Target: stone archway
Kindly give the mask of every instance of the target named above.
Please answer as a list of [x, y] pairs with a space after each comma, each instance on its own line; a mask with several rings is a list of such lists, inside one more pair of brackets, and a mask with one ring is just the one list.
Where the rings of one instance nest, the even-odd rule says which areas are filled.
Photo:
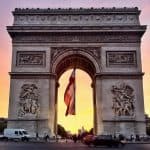
[[[59, 54], [58, 54], [57, 58], [52, 65], [52, 70], [56, 75], [56, 104], [57, 106], [58, 85], [59, 85], [58, 80], [60, 77], [66, 70], [71, 69], [75, 67], [75, 68], [80, 69], [88, 73], [92, 80], [92, 85], [93, 96], [92, 101], [93, 99], [93, 107], [92, 105], [94, 111], [93, 118], [94, 132], [97, 133], [98, 128], [97, 130], [98, 125], [97, 124], [100, 124], [101, 127], [103, 126], [101, 120], [101, 125], [100, 122], [97, 122], [97, 116], [101, 117], [102, 116], [97, 115], [97, 111], [99, 114], [99, 112], [96, 108], [96, 95], [95, 88], [96, 90], [95, 83], [95, 77], [96, 73], [100, 70], [98, 64], [92, 56], [86, 52], [84, 51], [88, 48], [84, 47], [80, 48], [81, 47], [75, 48], [76, 47], [65, 48], [68, 50], [64, 50], [65, 49], [61, 47], [59, 50], [63, 50], [63, 55]], [[55, 129], [54, 128], [55, 135], [57, 131], [56, 127], [57, 123], [57, 107], [56, 105], [55, 114], [55, 125], [54, 123]], [[97, 105], [101, 105], [98, 103], [97, 101]]]
[[143, 91], [141, 59], [141, 50], [140, 46], [142, 36], [146, 30], [146, 26], [141, 25], [139, 20], [140, 10], [137, 8], [124, 8], [74, 9], [16, 9], [13, 11], [14, 19], [13, 25], [6, 27], [12, 39], [12, 66], [10, 74], [11, 79], [10, 84], [10, 94], [8, 120], [8, 128], [24, 128], [34, 135], [37, 133], [42, 136], [46, 133], [53, 135], [55, 134], [56, 117], [57, 81], [63, 72], [69, 68], [71, 68], [75, 65], [79, 68], [85, 70], [91, 77], [93, 81], [93, 89], [95, 128], [95, 133], [100, 134], [111, 134], [120, 133], [126, 136], [133, 134], [145, 134], [145, 125], [144, 106]]

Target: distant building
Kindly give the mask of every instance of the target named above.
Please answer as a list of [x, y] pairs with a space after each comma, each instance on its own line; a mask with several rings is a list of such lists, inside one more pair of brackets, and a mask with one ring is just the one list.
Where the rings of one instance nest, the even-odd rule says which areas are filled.
[[70, 138], [70, 140], [72, 136], [71, 131], [66, 131], [67, 133], [67, 138]]
[[80, 130], [79, 128], [78, 131], [79, 136], [80, 135], [85, 132], [87, 132], [87, 129], [86, 131], [83, 125]]

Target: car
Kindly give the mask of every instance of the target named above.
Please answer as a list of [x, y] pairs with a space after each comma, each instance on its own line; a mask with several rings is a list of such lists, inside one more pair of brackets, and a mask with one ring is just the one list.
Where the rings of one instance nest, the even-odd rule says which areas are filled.
[[116, 147], [123, 147], [124, 145], [124, 143], [118, 139], [117, 138], [113, 138], [112, 135], [96, 135], [98, 136], [91, 135], [87, 135], [87, 136], [83, 138], [83, 143], [89, 146], [93, 145], [94, 146], [101, 146]]

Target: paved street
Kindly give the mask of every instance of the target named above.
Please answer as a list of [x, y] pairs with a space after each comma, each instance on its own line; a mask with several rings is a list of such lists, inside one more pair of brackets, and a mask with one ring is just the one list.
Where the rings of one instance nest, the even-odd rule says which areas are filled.
[[70, 150], [68, 149], [73, 150], [88, 150], [86, 149], [93, 150], [98, 150], [96, 149], [107, 150], [111, 149], [114, 150], [122, 149], [125, 150], [150, 150], [150, 144], [126, 144], [124, 148], [115, 148], [99, 147], [90, 147], [90, 148], [85, 145], [84, 145], [80, 143], [75, 143], [77, 144], [71, 143], [42, 143], [32, 142], [34, 143], [30, 142], [26, 143], [20, 142], [0, 142], [0, 150], [51, 150], [49, 149], [54, 150]]

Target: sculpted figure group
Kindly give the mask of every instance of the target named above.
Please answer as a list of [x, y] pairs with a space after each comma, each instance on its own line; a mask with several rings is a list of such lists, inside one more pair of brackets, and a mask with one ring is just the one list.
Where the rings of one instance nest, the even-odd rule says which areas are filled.
[[126, 83], [121, 83], [123, 84], [120, 84], [120, 86], [112, 86], [112, 90], [111, 90], [114, 96], [113, 99], [113, 104], [112, 109], [113, 109], [116, 116], [134, 116], [134, 108], [135, 110], [134, 103], [134, 97], [133, 93], [134, 91], [132, 87], [128, 85], [124, 84]]
[[42, 65], [43, 63], [43, 55], [41, 54], [36, 55], [38, 54], [21, 54], [19, 57], [19, 65]]
[[18, 117], [22, 117], [28, 114], [37, 115], [39, 111], [39, 107], [38, 98], [39, 98], [38, 93], [38, 89], [35, 84], [24, 84], [21, 89], [20, 98], [19, 106]]

